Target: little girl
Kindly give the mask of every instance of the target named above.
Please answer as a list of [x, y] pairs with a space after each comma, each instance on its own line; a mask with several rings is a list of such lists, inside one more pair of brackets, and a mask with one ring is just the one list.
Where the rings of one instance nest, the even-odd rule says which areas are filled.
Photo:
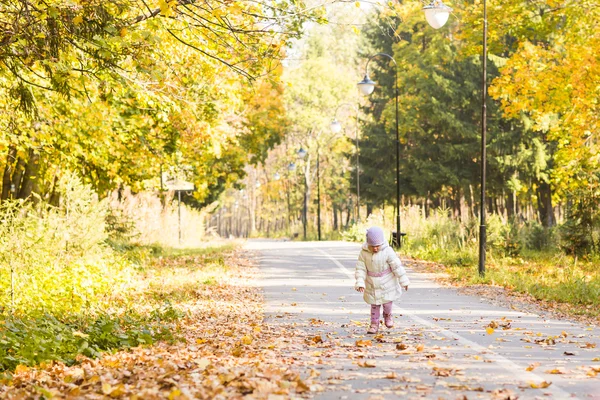
[[364, 294], [363, 298], [371, 307], [371, 325], [366, 333], [373, 334], [378, 333], [380, 318], [380, 309], [383, 304], [383, 311], [384, 321], [387, 328], [393, 328], [392, 309], [393, 301], [399, 297], [402, 291], [400, 285], [406, 291], [408, 290], [409, 280], [399, 258], [395, 252], [386, 242], [383, 231], [380, 227], [371, 227], [366, 234], [366, 240], [361, 249], [356, 266], [355, 276], [356, 280], [355, 289]]

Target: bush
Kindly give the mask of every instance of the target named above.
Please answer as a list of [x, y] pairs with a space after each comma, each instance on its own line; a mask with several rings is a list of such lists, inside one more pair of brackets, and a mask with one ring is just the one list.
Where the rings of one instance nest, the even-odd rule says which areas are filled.
[[577, 255], [578, 256], [591, 253], [598, 248], [598, 234], [593, 227], [600, 218], [597, 211], [598, 199], [592, 197], [578, 199], [575, 203], [568, 207], [566, 221], [560, 228], [561, 244], [562, 249], [568, 254]]
[[363, 222], [356, 223], [352, 225], [345, 231], [341, 235], [343, 240], [354, 242], [365, 242], [366, 238], [366, 233], [367, 229], [373, 226], [378, 226], [383, 228], [386, 235], [386, 239], [389, 238], [388, 233], [391, 231], [385, 226], [384, 219], [384, 215], [382, 211], [369, 215], [367, 219]]
[[522, 248], [522, 244], [519, 232], [519, 226], [513, 221], [506, 221], [501, 217], [495, 214], [489, 216], [487, 224], [487, 245], [492, 250], [500, 251], [503, 256], [507, 256], [514, 257], [520, 255]]
[[528, 221], [521, 227], [521, 235], [526, 248], [532, 250], [536, 250], [540, 251], [549, 249], [556, 245], [556, 237], [554, 229], [544, 227], [538, 221]]
[[61, 202], [57, 208], [41, 203], [35, 209], [32, 204], [20, 201], [4, 202], [0, 208], [0, 298], [0, 306], [17, 314], [41, 315], [45, 313], [53, 315], [65, 315], [78, 314], [101, 298], [108, 296], [122, 283], [127, 281], [129, 273], [127, 262], [104, 244], [107, 237], [105, 231], [106, 203], [98, 200], [91, 188], [74, 175], [67, 175], [60, 180]]

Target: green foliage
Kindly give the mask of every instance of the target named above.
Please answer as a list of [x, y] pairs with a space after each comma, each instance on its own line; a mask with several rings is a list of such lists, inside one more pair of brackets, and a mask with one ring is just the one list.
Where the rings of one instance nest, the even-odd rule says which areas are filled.
[[104, 313], [94, 318], [63, 321], [52, 315], [48, 314], [31, 317], [9, 315], [5, 313], [0, 314], [0, 323], [3, 327], [0, 337], [0, 371], [11, 370], [18, 365], [32, 366], [44, 361], [54, 360], [63, 362], [70, 365], [76, 362], [77, 356], [98, 357], [101, 352], [150, 344], [158, 340], [176, 340], [169, 323], [182, 317], [182, 313], [168, 304], [150, 312], [150, 318], [132, 314], [121, 316], [115, 316]]
[[502, 256], [509, 256], [513, 257], [519, 255], [523, 247], [520, 234], [519, 233], [519, 228], [514, 221], [507, 221], [496, 214], [491, 214], [487, 220], [487, 244], [490, 250], [495, 250], [500, 251]]
[[600, 221], [600, 213], [599, 208], [600, 198], [594, 195], [593, 191], [589, 191], [585, 197], [576, 198], [568, 208], [566, 220], [564, 224], [560, 226], [561, 246], [567, 254], [577, 255], [579, 256], [597, 251], [600, 244], [600, 230], [597, 225]]
[[342, 232], [342, 236], [343, 240], [362, 243], [366, 242], [366, 230], [373, 226], [378, 226], [384, 228], [384, 235], [388, 238], [388, 233], [392, 231], [388, 228], [384, 222], [384, 218], [383, 213], [379, 212], [370, 214], [367, 219], [358, 223], [354, 223]]
[[528, 249], [541, 251], [551, 249], [557, 244], [556, 229], [548, 228], [536, 221], [531, 221], [523, 224], [521, 228], [522, 235], [525, 246]]

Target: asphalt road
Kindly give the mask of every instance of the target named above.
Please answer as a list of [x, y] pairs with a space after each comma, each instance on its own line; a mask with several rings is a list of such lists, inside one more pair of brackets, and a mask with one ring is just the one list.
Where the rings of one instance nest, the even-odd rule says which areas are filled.
[[426, 274], [416, 273], [407, 268], [411, 283], [409, 290], [394, 304], [395, 327], [391, 329], [382, 328], [379, 335], [366, 335], [369, 319], [369, 307], [354, 289], [354, 267], [360, 245], [342, 242], [291, 242], [255, 240], [247, 242], [247, 248], [258, 251], [263, 278], [261, 282], [265, 295], [267, 324], [291, 330], [302, 341], [290, 340], [288, 351], [310, 383], [316, 399], [390, 399], [397, 398], [468, 399], [600, 399], [600, 331], [598, 327], [586, 326], [495, 306], [477, 297], [459, 295], [454, 289], [439, 286]]

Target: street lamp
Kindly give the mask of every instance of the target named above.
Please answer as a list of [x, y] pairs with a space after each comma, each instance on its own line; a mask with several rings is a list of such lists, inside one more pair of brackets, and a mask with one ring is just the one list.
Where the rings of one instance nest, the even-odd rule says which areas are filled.
[[400, 156], [400, 147], [398, 122], [399, 110], [398, 99], [399, 95], [398, 88], [398, 66], [393, 57], [386, 53], [378, 53], [369, 57], [365, 69], [365, 76], [363, 80], [357, 84], [360, 91], [363, 95], [370, 95], [374, 90], [376, 83], [369, 78], [368, 71], [369, 62], [374, 58], [380, 56], [386, 57], [394, 63], [395, 69], [395, 80], [394, 92], [395, 102], [395, 122], [396, 152], [396, 204], [396, 236], [395, 236], [392, 244], [399, 248], [401, 247], [401, 243], [400, 202], [400, 184], [399, 180]]
[[307, 155], [307, 151], [302, 148], [300, 148], [297, 152], [297, 154], [298, 158], [303, 159]]
[[[485, 276], [486, 246], [486, 211], [485, 207], [486, 197], [486, 172], [487, 154], [486, 149], [487, 137], [487, 108], [486, 104], [487, 100], [487, 7], [486, 0], [483, 0], [483, 43], [482, 66], [482, 88], [481, 145], [481, 187], [480, 210], [479, 252], [479, 256], [478, 271], [481, 276]], [[426, 18], [431, 26], [436, 29], [440, 28], [447, 20], [452, 9], [440, 1], [434, 0], [428, 5], [423, 8]]]
[[486, 239], [486, 212], [485, 208], [486, 178], [486, 164], [487, 160], [486, 149], [486, 144], [487, 122], [486, 118], [487, 110], [486, 106], [487, 86], [487, 9], [486, 0], [483, 0], [483, 42], [482, 79], [482, 120], [481, 151], [481, 189], [480, 212], [480, 227], [479, 250], [479, 261], [478, 270], [481, 277], [485, 276]]
[[423, 8], [424, 13], [427, 21], [432, 28], [438, 29], [445, 25], [449, 17], [449, 15], [452, 10], [453, 9], [445, 5], [442, 1], [436, 0], [432, 0], [430, 4], [424, 7]]
[[[370, 95], [374, 90], [376, 83], [369, 78], [368, 69], [368, 65], [371, 60], [378, 56], [388, 57], [394, 64], [395, 68], [395, 107], [396, 141], [396, 208], [397, 212], [396, 219], [396, 235], [394, 239], [394, 243], [397, 247], [401, 247], [401, 242], [400, 205], [399, 165], [400, 149], [398, 118], [399, 111], [398, 106], [398, 66], [394, 58], [390, 55], [386, 53], [379, 53], [369, 57], [365, 69], [365, 75], [362, 81], [358, 83], [358, 88], [363, 95]], [[431, 3], [423, 8], [428, 23], [435, 29], [439, 29], [447, 22], [451, 8], [443, 4], [442, 0], [432, 0]]]
[[355, 132], [356, 158], [356, 185], [357, 207], [356, 213], [357, 221], [360, 221], [360, 185], [359, 154], [359, 133], [358, 126], [359, 112], [359, 108], [357, 105], [355, 106], [349, 103], [343, 103], [338, 106], [335, 111], [334, 115], [334, 119], [330, 125], [330, 129], [333, 134], [338, 134], [342, 129], [342, 125], [337, 119], [337, 113], [339, 109], [343, 106], [350, 106], [356, 111]]
[[[305, 184], [306, 186], [304, 191], [303, 206], [303, 239], [306, 240], [307, 238], [307, 223], [308, 201], [308, 197], [307, 193], [308, 189], [308, 183], [305, 177]], [[307, 156], [307, 151], [302, 148], [300, 148], [296, 153], [299, 159], [303, 159]]]

